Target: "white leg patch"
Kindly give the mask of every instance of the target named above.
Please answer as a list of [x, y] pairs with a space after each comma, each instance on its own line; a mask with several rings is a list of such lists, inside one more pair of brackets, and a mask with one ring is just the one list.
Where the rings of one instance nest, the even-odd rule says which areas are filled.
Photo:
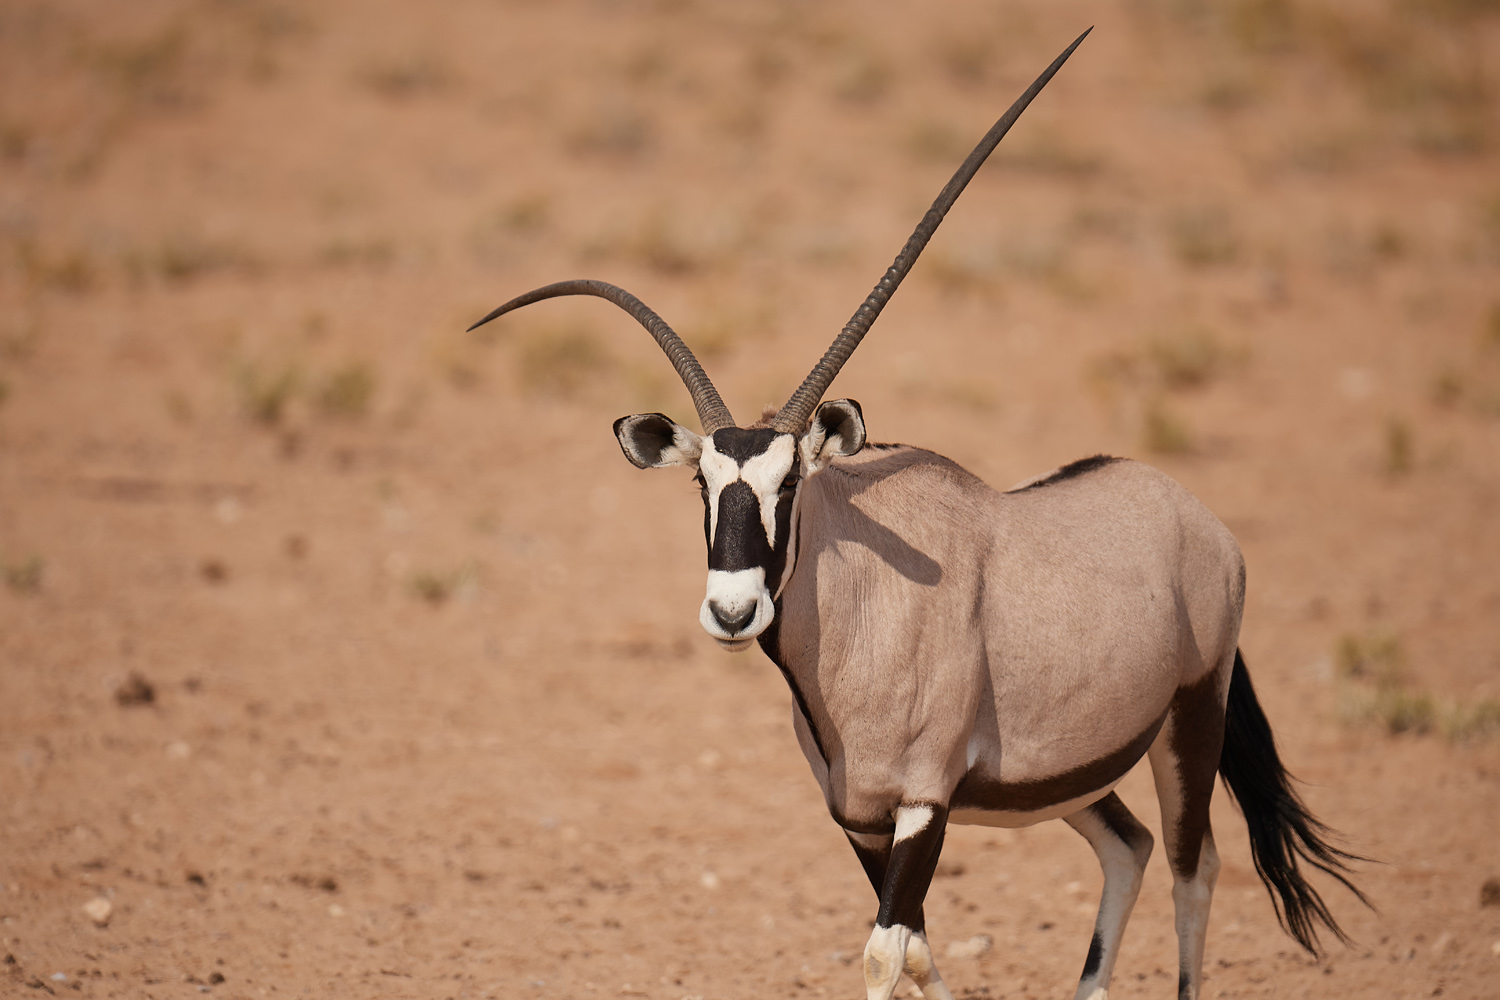
[[925, 932], [913, 933], [909, 941], [905, 957], [904, 972], [910, 977], [920, 990], [924, 1000], [954, 1000], [953, 996], [941, 979], [935, 966]]
[[924, 831], [933, 819], [934, 811], [932, 807], [927, 805], [903, 806], [898, 808], [896, 818], [895, 841], [900, 842], [908, 839]]
[[905, 964], [908, 945], [912, 936], [910, 928], [897, 924], [888, 927], [877, 927], [873, 930], [864, 953], [864, 973], [868, 1000], [890, 1000], [898, 984]]

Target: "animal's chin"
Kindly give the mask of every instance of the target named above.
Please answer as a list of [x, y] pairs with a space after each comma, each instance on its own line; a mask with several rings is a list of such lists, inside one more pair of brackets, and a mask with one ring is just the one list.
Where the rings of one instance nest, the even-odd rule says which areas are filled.
[[731, 652], [742, 652], [748, 650], [755, 642], [755, 638], [737, 639], [724, 639], [715, 637], [715, 641], [725, 650]]

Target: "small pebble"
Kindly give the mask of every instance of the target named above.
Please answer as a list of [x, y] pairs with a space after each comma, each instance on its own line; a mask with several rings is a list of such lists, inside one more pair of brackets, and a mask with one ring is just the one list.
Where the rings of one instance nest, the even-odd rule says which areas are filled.
[[704, 871], [700, 877], [700, 883], [705, 889], [712, 890], [716, 890], [720, 885], [720, 880], [718, 875], [712, 871]]
[[54, 972], [50, 977], [51, 980], [55, 982], [64, 982], [67, 980], [67, 976], [64, 972], [58, 971], [60, 972]]
[[112, 903], [107, 897], [99, 896], [90, 900], [82, 906], [83, 911], [97, 925], [102, 927], [108, 924], [112, 914]]

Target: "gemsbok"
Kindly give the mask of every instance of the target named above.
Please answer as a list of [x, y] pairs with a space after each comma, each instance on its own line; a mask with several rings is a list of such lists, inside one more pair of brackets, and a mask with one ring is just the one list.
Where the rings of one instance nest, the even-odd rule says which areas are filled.
[[827, 801], [880, 898], [876, 923], [863, 955], [869, 1000], [890, 1000], [904, 971], [930, 1000], [949, 1000], [925, 935], [923, 905], [949, 822], [1014, 827], [1061, 817], [1091, 844], [1104, 871], [1102, 897], [1076, 997], [1104, 998], [1154, 839], [1112, 789], [1144, 754], [1151, 761], [1173, 887], [1179, 952], [1179, 998], [1198, 998], [1209, 906], [1219, 867], [1208, 812], [1217, 774], [1246, 815], [1253, 861], [1287, 932], [1316, 954], [1318, 923], [1348, 941], [1301, 867], [1306, 862], [1365, 898], [1349, 879], [1349, 862], [1364, 860], [1335, 846], [1293, 788], [1237, 647], [1245, 590], [1244, 563], [1235, 539], [1205, 506], [1163, 473], [1133, 461], [1096, 455], [999, 493], [947, 458], [917, 447], [869, 443], [859, 403], [822, 397], [980, 165], [1087, 33], [1058, 57], [995, 124], [950, 180], [882, 278], [785, 406], [741, 428], [687, 346], [659, 316], [622, 288], [590, 279], [554, 283], [509, 300], [474, 326], [541, 299], [578, 294], [602, 297], [627, 311], [656, 339], [691, 393], [702, 435], [657, 412], [623, 417], [613, 427], [626, 458], [639, 468], [688, 467], [702, 492], [708, 559], [707, 588], [698, 621], [727, 650], [743, 650], [756, 640], [790, 685], [795, 734]]

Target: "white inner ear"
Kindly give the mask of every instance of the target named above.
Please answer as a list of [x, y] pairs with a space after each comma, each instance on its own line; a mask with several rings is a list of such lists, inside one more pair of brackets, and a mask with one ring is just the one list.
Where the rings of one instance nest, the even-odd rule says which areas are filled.
[[821, 471], [842, 448], [842, 438], [837, 433], [829, 437], [822, 425], [815, 420], [810, 429], [800, 442], [800, 451], [809, 476]]
[[673, 424], [673, 444], [662, 450], [661, 460], [662, 464], [683, 465], [696, 465], [703, 448], [703, 438], [680, 425]]

